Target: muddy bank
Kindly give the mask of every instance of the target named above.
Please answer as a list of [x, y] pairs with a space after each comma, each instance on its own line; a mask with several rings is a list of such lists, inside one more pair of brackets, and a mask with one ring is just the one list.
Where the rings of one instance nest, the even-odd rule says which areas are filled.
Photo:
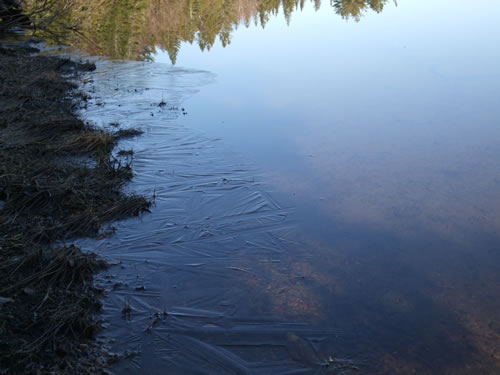
[[59, 373], [94, 373], [103, 370], [113, 357], [104, 355], [105, 348], [91, 341], [100, 324], [92, 317], [100, 308], [99, 291], [93, 284], [93, 272], [107, 265], [92, 254], [82, 252], [75, 246], [54, 246], [55, 241], [84, 236], [104, 235], [113, 229], [107, 224], [116, 219], [139, 214], [149, 208], [150, 202], [142, 196], [126, 195], [120, 189], [132, 176], [130, 155], [114, 156], [111, 151], [124, 132], [104, 132], [78, 119], [74, 112], [88, 99], [78, 92], [71, 80], [81, 72], [95, 69], [92, 63], [76, 63], [67, 59], [37, 55], [37, 49], [25, 43], [6, 44], [0, 42], [0, 316], [0, 373], [30, 373], [55, 371]]

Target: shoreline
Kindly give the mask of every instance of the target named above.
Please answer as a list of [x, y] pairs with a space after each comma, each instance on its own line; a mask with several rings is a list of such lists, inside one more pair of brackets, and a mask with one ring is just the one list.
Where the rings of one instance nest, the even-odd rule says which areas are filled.
[[83, 253], [75, 246], [52, 246], [57, 241], [81, 237], [102, 235], [106, 225], [117, 219], [138, 215], [148, 210], [152, 203], [144, 197], [124, 194], [121, 187], [132, 178], [132, 155], [114, 156], [112, 150], [121, 137], [138, 134], [124, 131], [108, 132], [96, 128], [78, 118], [75, 111], [89, 99], [70, 81], [82, 72], [96, 69], [93, 64], [75, 62], [65, 58], [36, 55], [38, 50], [27, 42], [0, 43], [0, 171], [0, 322], [0, 373], [104, 373], [106, 366], [116, 360], [115, 356], [107, 352], [104, 346], [93, 341], [100, 324], [92, 316], [100, 310], [99, 296], [103, 293], [93, 285], [93, 273], [107, 265], [91, 253]]

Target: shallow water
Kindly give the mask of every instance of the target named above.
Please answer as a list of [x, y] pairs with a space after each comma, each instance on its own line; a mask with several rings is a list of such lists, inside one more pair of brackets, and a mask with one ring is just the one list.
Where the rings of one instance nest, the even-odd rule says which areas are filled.
[[[134, 353], [116, 365], [117, 373], [198, 373], [221, 374], [349, 373], [358, 368], [361, 373], [493, 374], [500, 371], [499, 269], [500, 197], [500, 94], [499, 5], [490, 0], [477, 5], [464, 1], [408, 1], [386, 4], [382, 12], [365, 11], [359, 21], [342, 19], [327, 3], [317, 10], [311, 2], [292, 12], [287, 23], [282, 11], [269, 15], [265, 28], [251, 23], [231, 30], [231, 43], [224, 48], [217, 40], [203, 53], [197, 44], [178, 44], [175, 67], [170, 64], [172, 52], [155, 51], [152, 63], [101, 60], [86, 86], [95, 96], [83, 116], [101, 125], [119, 121], [121, 127], [140, 127], [146, 133], [119, 146], [134, 149], [134, 178], [128, 189], [156, 197], [153, 213], [118, 223], [115, 235], [99, 240], [80, 241], [85, 248], [94, 249], [118, 265], [101, 276], [101, 282], [108, 290], [103, 317], [109, 327], [103, 334], [114, 339], [111, 350]], [[121, 313], [127, 303], [133, 308], [130, 314]]]

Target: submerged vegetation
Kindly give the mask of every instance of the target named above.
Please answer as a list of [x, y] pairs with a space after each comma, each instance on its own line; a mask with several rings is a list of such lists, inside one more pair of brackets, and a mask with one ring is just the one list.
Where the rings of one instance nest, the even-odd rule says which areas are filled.
[[[304, 7], [307, 0], [171, 0], [167, 1], [159, 0], [90, 1], [78, 0], [22, 0], [34, 24], [33, 29], [46, 38], [56, 38], [57, 42], [63, 41], [87, 52], [92, 55], [103, 55], [115, 58], [140, 60], [149, 59], [151, 55], [158, 47], [168, 52], [172, 63], [176, 62], [181, 43], [196, 43], [202, 50], [209, 49], [219, 40], [224, 47], [230, 44], [232, 32], [242, 24], [247, 26], [253, 22], [265, 27], [271, 15], [283, 14], [287, 22], [291, 23], [292, 13]], [[329, 4], [341, 18], [359, 21], [365, 11], [370, 10], [381, 13], [388, 0], [330, 0]], [[316, 10], [321, 7], [321, 0], [311, 0]]]
[[0, 46], [0, 223], [0, 373], [33, 373], [41, 372], [93, 373], [107, 362], [94, 344], [82, 344], [82, 340], [90, 339], [98, 327], [92, 316], [99, 309], [98, 290], [93, 284], [93, 272], [107, 265], [94, 255], [82, 253], [76, 246], [55, 245], [55, 241], [68, 239], [78, 236], [94, 236], [101, 232], [104, 225], [116, 219], [138, 214], [148, 209], [150, 202], [142, 196], [125, 195], [120, 188], [132, 175], [130, 161], [113, 157], [112, 150], [120, 137], [134, 134], [109, 133], [96, 129], [77, 118], [74, 113], [79, 102], [86, 99], [69, 80], [80, 71], [94, 69], [93, 64], [78, 64], [66, 59], [31, 54], [36, 50], [25, 45]]

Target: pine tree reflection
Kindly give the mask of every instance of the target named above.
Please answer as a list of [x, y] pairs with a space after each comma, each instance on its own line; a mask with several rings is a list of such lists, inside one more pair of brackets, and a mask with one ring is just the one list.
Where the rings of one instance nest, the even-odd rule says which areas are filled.
[[[42, 35], [49, 39], [51, 33], [55, 35], [65, 35], [63, 41], [93, 55], [104, 55], [112, 58], [142, 60], [148, 60], [157, 47], [167, 51], [171, 60], [175, 64], [182, 42], [197, 43], [201, 50], [208, 50], [219, 40], [224, 48], [231, 43], [231, 36], [234, 29], [241, 25], [249, 26], [252, 22], [265, 27], [270, 18], [282, 12], [288, 24], [290, 24], [293, 12], [302, 11], [307, 0], [182, 0], [129, 0], [117, 2], [105, 2], [93, 0], [65, 0], [68, 2], [65, 21], [54, 23], [48, 35]], [[338, 15], [347, 20], [352, 19], [358, 22], [365, 11], [381, 12], [388, 0], [330, 0], [330, 4]], [[63, 26], [68, 23], [80, 25], [80, 32], [76, 34], [68, 32]], [[36, 7], [41, 0], [26, 0], [28, 6]], [[310, 0], [317, 11], [321, 6], [321, 0]]]

